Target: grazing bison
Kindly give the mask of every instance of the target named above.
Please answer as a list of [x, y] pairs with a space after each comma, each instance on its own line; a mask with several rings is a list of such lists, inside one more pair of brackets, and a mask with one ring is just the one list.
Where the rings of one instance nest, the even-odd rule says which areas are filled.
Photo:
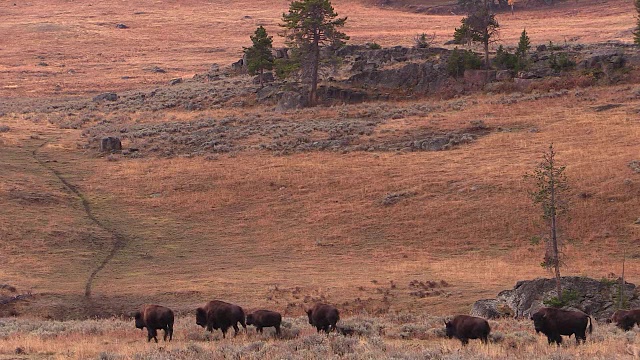
[[630, 331], [637, 323], [640, 327], [640, 309], [636, 309], [632, 310], [617, 310], [613, 315], [610, 322], [614, 322], [617, 326], [625, 331]]
[[164, 330], [164, 341], [167, 341], [167, 335], [171, 341], [172, 340], [174, 319], [174, 314], [172, 310], [166, 307], [158, 305], [144, 305], [142, 309], [134, 314], [136, 328], [142, 329], [146, 327], [148, 332], [148, 342], [153, 338], [157, 344], [158, 341], [157, 336], [157, 330], [160, 329]]
[[275, 327], [276, 335], [280, 335], [280, 328], [282, 320], [281, 314], [277, 312], [266, 310], [257, 310], [247, 315], [246, 320], [246, 325], [253, 325], [256, 327], [256, 331], [262, 333], [264, 327]]
[[319, 333], [323, 329], [327, 334], [332, 330], [336, 330], [336, 325], [339, 320], [339, 311], [333, 306], [325, 304], [319, 303], [312, 308], [306, 311], [309, 319], [309, 323], [316, 328]]
[[214, 329], [221, 329], [224, 338], [229, 327], [233, 327], [235, 331], [235, 336], [239, 332], [238, 323], [240, 323], [246, 331], [245, 314], [243, 310], [240, 306], [221, 301], [216, 300], [208, 302], [204, 307], [196, 309], [196, 324], [205, 328], [209, 331], [213, 332]]
[[592, 320], [590, 316], [580, 311], [574, 311], [551, 308], [542, 308], [531, 316], [531, 320], [533, 320], [536, 333], [541, 332], [547, 336], [549, 345], [554, 342], [558, 345], [562, 344], [562, 339], [561, 335], [565, 335], [570, 336], [575, 333], [577, 345], [582, 338], [583, 344], [586, 340], [586, 329], [592, 334]]
[[482, 343], [487, 344], [488, 342], [488, 337], [491, 330], [487, 320], [482, 318], [465, 315], [457, 315], [450, 321], [445, 321], [446, 329], [446, 335], [449, 339], [455, 337], [461, 341], [463, 345], [467, 345], [470, 339], [480, 339]]

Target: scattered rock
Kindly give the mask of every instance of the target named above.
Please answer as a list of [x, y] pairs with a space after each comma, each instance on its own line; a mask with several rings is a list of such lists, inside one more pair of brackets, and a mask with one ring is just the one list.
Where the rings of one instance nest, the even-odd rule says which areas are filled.
[[495, 81], [497, 73], [495, 70], [473, 70], [469, 69], [464, 71], [464, 76], [463, 76], [465, 83], [468, 83], [472, 85], [483, 85], [490, 82]]
[[115, 152], [120, 151], [122, 150], [122, 146], [120, 138], [116, 137], [105, 137], [101, 139], [100, 147], [100, 151], [103, 152]]
[[640, 173], [640, 160], [632, 160], [628, 165], [634, 172], [639, 173]]
[[183, 82], [183, 79], [181, 78], [174, 78], [169, 81], [169, 85], [171, 86], [179, 84]]
[[253, 83], [256, 84], [260, 84], [260, 78], [262, 78], [262, 82], [263, 84], [268, 83], [275, 81], [275, 78], [272, 72], [266, 72], [262, 74], [259, 74], [253, 78]]
[[282, 94], [276, 106], [276, 111], [285, 111], [293, 109], [301, 109], [307, 105], [307, 97], [301, 93], [297, 92], [288, 91], [283, 93]]
[[121, 23], [117, 23], [115, 27], [118, 29], [128, 29], [129, 27], [130, 26], [126, 26], [128, 25]]
[[8, 132], [10, 131], [10, 127], [6, 125], [0, 125], [0, 133]]
[[513, 77], [513, 72], [510, 70], [498, 70], [496, 73], [496, 80], [499, 81], [506, 81], [511, 80], [514, 76]]
[[402, 192], [389, 193], [384, 197], [381, 204], [387, 206], [395, 204], [404, 199], [409, 198], [416, 195], [416, 191], [400, 191]]
[[603, 104], [605, 105], [600, 105], [592, 107], [596, 112], [601, 112], [624, 106], [621, 104]]
[[509, 308], [507, 304], [503, 302], [496, 299], [486, 299], [484, 300], [479, 300], [474, 303], [471, 310], [470, 315], [484, 318], [489, 319], [496, 319], [508, 317], [513, 317], [513, 311]]
[[166, 73], [166, 70], [163, 69], [157, 66], [153, 66], [153, 67], [144, 68], [143, 70], [148, 72], [157, 73]]
[[107, 93], [103, 93], [96, 96], [93, 99], [94, 102], [107, 101], [117, 101], [119, 97], [116, 93], [109, 92]]

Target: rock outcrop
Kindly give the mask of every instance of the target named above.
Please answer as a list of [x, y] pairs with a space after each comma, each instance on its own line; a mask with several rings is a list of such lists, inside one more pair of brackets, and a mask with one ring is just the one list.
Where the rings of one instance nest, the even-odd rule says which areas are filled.
[[[478, 300], [472, 307], [471, 315], [489, 318], [495, 318], [507, 316], [522, 317], [528, 318], [534, 312], [544, 306], [544, 302], [557, 296], [555, 288], [555, 279], [539, 278], [532, 280], [519, 281], [513, 289], [501, 291], [495, 299]], [[585, 277], [561, 277], [561, 284], [565, 295], [566, 307], [578, 309], [592, 316], [598, 320], [608, 319], [617, 308], [620, 295], [620, 281], [607, 279], [597, 280]], [[624, 300], [626, 307], [633, 308], [640, 307], [640, 301], [637, 287], [629, 282], [624, 284]]]

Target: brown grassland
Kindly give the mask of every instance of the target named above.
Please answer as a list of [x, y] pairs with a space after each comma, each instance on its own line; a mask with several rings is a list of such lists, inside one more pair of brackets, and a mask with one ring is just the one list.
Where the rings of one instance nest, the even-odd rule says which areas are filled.
[[[437, 333], [444, 316], [467, 312], [474, 300], [491, 297], [521, 280], [551, 275], [539, 266], [544, 250], [530, 240], [540, 233], [539, 212], [529, 201], [524, 174], [532, 170], [552, 142], [570, 181], [571, 222], [563, 222], [566, 261], [562, 274], [602, 278], [620, 274], [622, 249], [627, 247], [627, 281], [640, 284], [640, 176], [627, 165], [640, 156], [640, 90], [637, 69], [632, 69], [624, 83], [573, 89], [552, 97], [532, 96], [509, 104], [501, 100], [510, 95], [477, 93], [450, 100], [437, 97], [298, 110], [281, 115], [302, 122], [386, 107], [401, 111], [417, 104], [434, 106], [431, 114], [388, 118], [375, 128], [372, 139], [414, 129], [456, 130], [478, 119], [497, 131], [452, 150], [436, 152], [310, 152], [279, 155], [266, 151], [248, 150], [208, 157], [101, 157], [94, 148], [85, 148], [81, 129], [63, 129], [48, 120], [71, 114], [39, 112], [39, 104], [71, 98], [88, 98], [100, 92], [156, 87], [170, 79], [205, 72], [212, 63], [228, 64], [238, 59], [250, 33], [260, 24], [273, 34], [288, 1], [223, 1], [216, 0], [92, 2], [51, 0], [2, 5], [0, 56], [0, 111], [0, 124], [10, 129], [0, 134], [0, 281], [34, 293], [34, 299], [16, 306], [17, 319], [0, 319], [0, 358], [336, 358], [481, 358], [618, 359], [638, 355], [636, 332], [624, 333], [602, 323], [585, 346], [576, 348], [572, 339], [557, 350], [535, 335], [529, 321], [500, 320], [491, 325], [499, 333], [490, 346], [472, 344], [466, 349]], [[513, 45], [525, 27], [533, 44], [618, 40], [630, 42], [634, 24], [633, 7], [629, 1], [565, 2], [550, 8], [520, 8], [515, 15], [500, 13], [501, 42]], [[461, 16], [425, 15], [379, 8], [364, 2], [335, 0], [337, 13], [350, 17], [345, 31], [355, 44], [374, 41], [384, 46], [410, 45], [416, 33], [435, 33], [439, 45], [449, 39]], [[213, 298], [227, 299], [248, 309], [265, 307], [284, 312], [288, 324], [284, 340], [250, 334], [222, 340], [195, 327], [191, 310]], [[146, 302], [162, 303], [178, 311], [175, 342], [149, 346], [130, 320], [120, 318]], [[344, 321], [362, 329], [363, 337], [317, 336], [301, 316], [304, 307], [320, 299], [340, 306]], [[164, 113], [125, 112], [129, 122], [159, 122], [169, 117], [185, 121], [200, 117], [254, 117], [272, 110], [254, 105], [239, 109], [171, 110]], [[414, 280], [443, 284], [426, 297], [416, 297], [409, 283]], [[396, 193], [412, 194], [392, 205], [382, 205], [386, 196]], [[622, 106], [597, 113], [593, 107], [613, 102]], [[114, 318], [103, 320], [82, 320], [93, 316]], [[167, 73], [147, 71], [157, 65]], [[114, 232], [121, 241], [114, 248]], [[116, 30], [117, 22], [130, 27]]]

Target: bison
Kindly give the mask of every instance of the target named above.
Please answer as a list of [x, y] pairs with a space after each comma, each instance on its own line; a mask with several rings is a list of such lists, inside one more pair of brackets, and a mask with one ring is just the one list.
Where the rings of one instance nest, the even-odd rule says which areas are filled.
[[632, 310], [617, 310], [613, 315], [610, 321], [616, 323], [616, 327], [617, 326], [625, 331], [631, 330], [636, 324], [640, 325], [640, 309], [636, 309]]
[[148, 334], [148, 343], [153, 338], [157, 344], [158, 341], [157, 336], [157, 330], [160, 329], [164, 330], [164, 341], [167, 341], [167, 337], [172, 341], [174, 318], [174, 314], [172, 310], [166, 307], [158, 305], [144, 305], [141, 310], [134, 314], [136, 328], [141, 329], [147, 328]]
[[257, 310], [247, 315], [246, 320], [246, 325], [253, 325], [256, 327], [256, 331], [262, 333], [264, 327], [274, 327], [275, 329], [276, 335], [280, 335], [280, 328], [282, 320], [282, 317], [280, 313], [268, 310]]
[[244, 311], [240, 306], [217, 300], [208, 302], [204, 307], [197, 308], [196, 313], [196, 324], [212, 332], [215, 329], [221, 329], [224, 338], [229, 327], [233, 327], [235, 331], [235, 336], [239, 332], [238, 323], [240, 323], [246, 331], [245, 315]]
[[580, 311], [574, 311], [551, 308], [542, 308], [531, 316], [531, 320], [533, 320], [536, 333], [541, 332], [547, 336], [549, 345], [554, 342], [558, 345], [562, 344], [562, 339], [561, 335], [565, 335], [570, 336], [575, 333], [577, 345], [582, 338], [583, 344], [586, 340], [586, 334], [587, 328], [590, 334], [593, 328], [592, 324], [592, 320], [590, 316]]
[[306, 311], [309, 319], [309, 323], [316, 328], [319, 333], [323, 329], [327, 334], [332, 330], [336, 330], [336, 325], [340, 318], [339, 315], [339, 311], [333, 306], [325, 304], [319, 303], [310, 309]]
[[480, 339], [482, 343], [487, 344], [488, 342], [488, 337], [491, 330], [487, 320], [482, 318], [465, 315], [458, 315], [449, 321], [445, 321], [446, 331], [446, 336], [451, 339], [451, 338], [455, 337], [460, 340], [463, 346], [468, 344], [469, 339]]

